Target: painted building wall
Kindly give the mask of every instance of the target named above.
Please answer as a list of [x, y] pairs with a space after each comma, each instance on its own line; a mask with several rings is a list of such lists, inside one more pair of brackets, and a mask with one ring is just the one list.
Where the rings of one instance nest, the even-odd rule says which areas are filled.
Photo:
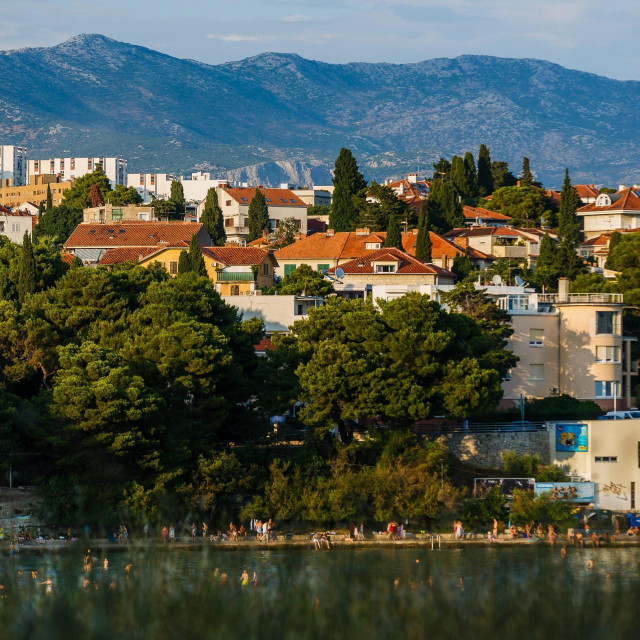
[[0, 145], [0, 186], [22, 186], [27, 184], [27, 153], [24, 147], [12, 145]]
[[123, 158], [107, 157], [86, 157], [74, 158], [68, 157], [66, 158], [49, 158], [37, 160], [29, 160], [27, 164], [29, 184], [31, 184], [33, 177], [43, 174], [54, 174], [60, 176], [63, 181], [72, 180], [93, 172], [98, 166], [102, 167], [110, 181], [112, 188], [117, 184], [127, 185], [127, 162]]
[[71, 182], [53, 182], [46, 184], [31, 184], [27, 186], [15, 187], [17, 186], [0, 187], [0, 205], [10, 208], [18, 207], [26, 201], [32, 202], [38, 206], [41, 202], [46, 202], [47, 190], [48, 185], [51, 190], [53, 206], [58, 206], [61, 202], [64, 196], [64, 191], [71, 187]]
[[10, 241], [22, 245], [25, 232], [30, 236], [32, 235], [33, 221], [33, 216], [26, 214], [20, 215], [0, 214], [0, 235], [7, 237]]

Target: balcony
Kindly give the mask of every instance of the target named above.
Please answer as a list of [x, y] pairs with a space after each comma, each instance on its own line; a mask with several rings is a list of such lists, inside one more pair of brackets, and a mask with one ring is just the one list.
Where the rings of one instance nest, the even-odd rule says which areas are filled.
[[508, 258], [525, 259], [527, 256], [527, 246], [495, 245], [492, 250], [493, 256], [500, 258]]
[[248, 226], [225, 226], [225, 233], [227, 236], [238, 235], [249, 235], [249, 230]]
[[[572, 304], [622, 304], [623, 302], [623, 294], [617, 293], [575, 293], [568, 294], [566, 302]], [[538, 294], [538, 302], [554, 304], [559, 303], [558, 294]]]
[[228, 272], [220, 271], [216, 273], [216, 282], [252, 282], [255, 278], [253, 272]]

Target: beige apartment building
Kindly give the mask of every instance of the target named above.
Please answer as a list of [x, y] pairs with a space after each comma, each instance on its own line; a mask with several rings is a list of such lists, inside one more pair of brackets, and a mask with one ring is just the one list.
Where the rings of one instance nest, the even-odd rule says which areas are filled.
[[64, 192], [72, 186], [72, 182], [59, 182], [57, 177], [53, 175], [43, 175], [32, 178], [32, 183], [27, 186], [6, 186], [0, 187], [0, 206], [14, 208], [22, 206], [26, 202], [30, 202], [37, 206], [42, 202], [46, 202], [47, 194], [47, 188], [50, 187], [52, 196], [52, 202], [53, 206], [58, 206], [62, 201]]
[[637, 362], [631, 362], [631, 342], [637, 338], [623, 337], [622, 328], [623, 294], [604, 294], [600, 293], [568, 294], [568, 280], [560, 279], [559, 294], [516, 293], [497, 298], [497, 303], [511, 314], [514, 332], [509, 344], [520, 360], [503, 385], [504, 392], [503, 405], [518, 403], [521, 398], [541, 398], [553, 395], [567, 394], [582, 400], [593, 400], [606, 410], [632, 406], [632, 376], [637, 375]]
[[104, 205], [97, 207], [91, 207], [83, 210], [83, 223], [93, 223], [95, 222], [104, 223], [138, 221], [157, 221], [154, 212], [154, 208], [150, 206], [126, 205], [117, 206], [106, 202]]

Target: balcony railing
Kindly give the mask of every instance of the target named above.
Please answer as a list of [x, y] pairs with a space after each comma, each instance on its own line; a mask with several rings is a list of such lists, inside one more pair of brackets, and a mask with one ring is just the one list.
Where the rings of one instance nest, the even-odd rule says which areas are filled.
[[[568, 294], [567, 301], [569, 303], [590, 303], [595, 304], [599, 303], [604, 304], [623, 303], [623, 294], [617, 293], [574, 293], [572, 294]], [[537, 294], [538, 302], [543, 302], [555, 304], [559, 302], [558, 294]]]
[[216, 273], [216, 282], [250, 282], [255, 280], [253, 272], [227, 272], [221, 271]]
[[248, 226], [226, 226], [225, 231], [226, 235], [248, 235], [249, 231]]

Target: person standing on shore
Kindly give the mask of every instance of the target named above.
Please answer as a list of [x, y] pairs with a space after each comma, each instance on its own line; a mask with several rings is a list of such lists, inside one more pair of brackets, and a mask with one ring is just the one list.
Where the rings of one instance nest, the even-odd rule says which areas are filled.
[[166, 526], [163, 526], [162, 531], [162, 535], [163, 543], [166, 543], [168, 535], [168, 530]]
[[208, 529], [208, 524], [207, 526], [206, 522], [202, 522], [202, 534], [203, 540], [206, 540]]
[[553, 524], [549, 524], [548, 527], [548, 536], [549, 542], [551, 547], [554, 547], [557, 537]]
[[173, 525], [170, 525], [169, 532], [169, 542], [175, 542], [175, 529]]
[[498, 522], [496, 518], [494, 518], [493, 521], [493, 538], [496, 539], [498, 538]]
[[196, 536], [197, 526], [196, 528], [195, 522], [192, 522], [191, 529], [191, 536], [192, 542], [195, 542]]

